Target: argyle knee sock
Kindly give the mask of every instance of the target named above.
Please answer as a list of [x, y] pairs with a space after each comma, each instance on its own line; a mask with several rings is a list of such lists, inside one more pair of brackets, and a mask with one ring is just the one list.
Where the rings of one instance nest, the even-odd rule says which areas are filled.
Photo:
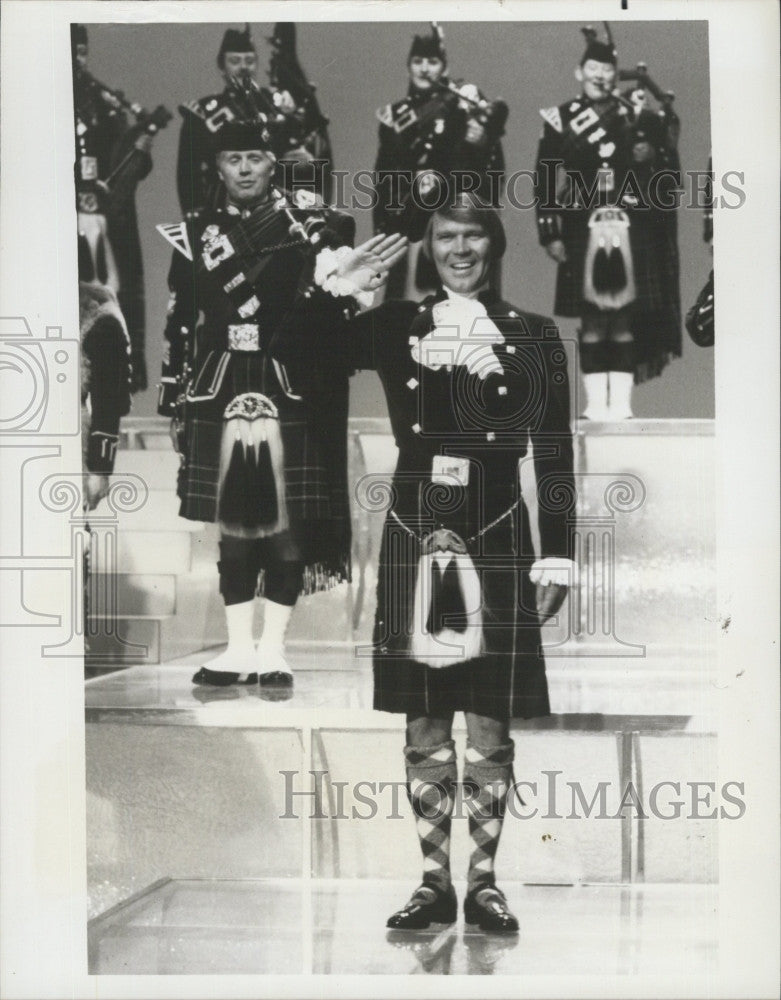
[[455, 748], [452, 739], [438, 745], [427, 747], [405, 746], [404, 751], [406, 763], [408, 796], [415, 815], [417, 830], [423, 855], [423, 881], [434, 886], [441, 891], [446, 891], [450, 885], [450, 843], [451, 821], [454, 804], [457, 775]]
[[465, 755], [462, 782], [467, 794], [468, 822], [470, 836], [474, 844], [469, 863], [468, 878], [468, 892], [473, 893], [494, 882], [494, 861], [501, 834], [508, 794], [512, 780], [512, 764], [514, 756], [514, 745], [512, 741], [507, 744], [495, 747], [479, 747], [468, 740]]

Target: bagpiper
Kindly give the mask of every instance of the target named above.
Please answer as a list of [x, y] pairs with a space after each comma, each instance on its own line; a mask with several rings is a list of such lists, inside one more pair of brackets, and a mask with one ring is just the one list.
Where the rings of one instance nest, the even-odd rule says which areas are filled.
[[[214, 166], [213, 140], [228, 123], [253, 122], [263, 124], [269, 133], [271, 146], [277, 161], [276, 180], [283, 186], [293, 181], [319, 194], [327, 193], [327, 182], [330, 178], [330, 147], [325, 130], [327, 122], [312, 105], [314, 100], [311, 85], [306, 84], [296, 58], [294, 25], [284, 23], [277, 26], [272, 40], [272, 87], [262, 87], [257, 83], [258, 59], [248, 23], [243, 30], [226, 29], [217, 56], [217, 65], [225, 84], [223, 91], [182, 104], [179, 109], [183, 119], [177, 158], [177, 192], [183, 214], [219, 204], [225, 194]], [[318, 120], [308, 129], [313, 113]]]
[[[329, 354], [329, 329], [364, 295], [381, 286], [386, 266], [380, 249], [352, 282], [346, 274], [352, 260], [362, 260], [361, 248], [351, 251], [355, 222], [348, 216], [328, 210], [310, 192], [287, 193], [272, 184], [276, 163], [268, 133], [261, 125], [229, 122], [216, 132], [212, 155], [226, 196], [223, 204], [191, 213], [183, 223], [157, 227], [175, 248], [169, 275], [170, 294], [158, 412], [172, 418], [172, 435], [182, 460], [178, 481], [181, 517], [220, 524], [219, 585], [226, 609], [228, 649], [194, 674], [195, 685], [259, 684], [272, 698], [291, 695], [294, 679], [283, 649], [286, 629], [298, 596], [327, 589], [350, 578], [350, 522], [346, 476], [347, 458], [348, 370]], [[272, 353], [272, 343], [284, 337], [294, 303], [303, 322], [316, 336], [317, 348], [284, 364]], [[254, 598], [264, 595], [263, 633], [256, 650], [253, 634]]]
[[108, 286], [115, 292], [131, 341], [131, 392], [147, 388], [145, 349], [145, 298], [143, 266], [135, 200], [137, 186], [152, 170], [151, 150], [157, 123], [149, 127], [149, 120], [130, 125], [126, 110], [138, 107], [123, 99], [122, 93], [97, 81], [88, 70], [88, 34], [85, 25], [71, 25], [74, 98], [74, 121], [76, 150], [75, 173], [80, 269], [92, 280]]
[[579, 319], [580, 360], [586, 401], [583, 417], [594, 420], [621, 420], [631, 417], [632, 385], [660, 375], [671, 359], [681, 355], [681, 319], [676, 209], [681, 180], [677, 149], [679, 122], [670, 95], [662, 95], [661, 107], [652, 111], [647, 102], [652, 83], [645, 73], [626, 72], [624, 78], [637, 77], [639, 85], [624, 95], [618, 89], [617, 53], [611, 36], [601, 42], [593, 29], [584, 29], [586, 46], [575, 75], [582, 88], [579, 95], [559, 105], [541, 109], [544, 125], [536, 165], [536, 212], [539, 241], [558, 266], [554, 313]]
[[408, 257], [388, 279], [387, 297], [408, 298], [431, 290], [436, 284], [436, 276], [430, 264], [420, 257], [420, 241], [427, 217], [426, 203], [439, 198], [443, 179], [449, 183], [448, 198], [468, 189], [475, 192], [488, 204], [497, 205], [504, 177], [504, 157], [501, 142], [508, 111], [504, 101], [489, 102], [473, 83], [454, 83], [448, 75], [448, 60], [441, 28], [434, 22], [430, 34], [415, 35], [407, 58], [408, 86], [406, 97], [382, 107], [376, 113], [379, 124], [375, 171], [374, 232], [405, 232], [411, 240]]

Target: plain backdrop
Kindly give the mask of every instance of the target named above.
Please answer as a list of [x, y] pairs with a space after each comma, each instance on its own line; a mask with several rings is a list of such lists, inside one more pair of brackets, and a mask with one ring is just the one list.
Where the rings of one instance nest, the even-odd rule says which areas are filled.
[[[223, 89], [215, 60], [222, 36], [227, 24], [114, 24], [89, 24], [90, 71], [150, 110], [162, 102], [175, 114], [172, 123], [154, 140], [154, 170], [139, 188], [137, 200], [146, 275], [148, 390], [134, 398], [133, 415], [154, 414], [161, 358], [170, 248], [155, 231], [155, 224], [180, 220], [175, 184], [175, 161], [180, 124], [178, 104]], [[504, 143], [508, 172], [533, 169], [542, 125], [539, 109], [571, 99], [580, 90], [572, 74], [584, 47], [579, 23], [503, 22], [443, 22], [451, 79], [474, 81], [489, 98], [503, 97], [511, 108]], [[376, 109], [406, 93], [406, 56], [414, 33], [428, 31], [428, 23], [342, 23], [299, 23], [297, 52], [309, 79], [317, 85], [321, 108], [328, 115], [336, 169], [352, 172], [373, 169], [377, 139]], [[709, 71], [707, 23], [700, 20], [622, 24], [613, 28], [621, 66], [630, 67], [643, 60], [662, 89], [676, 92], [675, 106], [682, 121], [680, 152], [684, 170], [707, 170], [710, 147]], [[695, 347], [683, 331], [683, 358], [674, 360], [661, 377], [635, 389], [635, 414], [640, 417], [714, 417], [714, 350]], [[526, 310], [551, 314], [556, 268], [537, 242], [534, 211], [513, 209], [504, 212], [509, 244], [504, 266], [503, 296]], [[702, 241], [702, 210], [679, 210], [682, 304], [684, 312], [694, 301], [711, 268], [710, 248]], [[362, 373], [352, 380], [352, 414], [362, 416], [385, 416], [384, 398], [374, 373]], [[252, 24], [251, 28], [260, 61], [259, 82], [264, 83], [268, 61], [271, 24]], [[371, 235], [370, 211], [356, 211], [359, 241]], [[575, 320], [559, 320], [563, 337], [575, 338]], [[520, 184], [519, 193], [529, 201], [529, 182]], [[731, 165], [715, 165], [717, 176]]]

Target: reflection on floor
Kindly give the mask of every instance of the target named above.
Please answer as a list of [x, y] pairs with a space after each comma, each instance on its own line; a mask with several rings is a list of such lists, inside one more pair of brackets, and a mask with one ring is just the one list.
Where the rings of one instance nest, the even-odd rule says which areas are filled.
[[[386, 932], [385, 918], [406, 901], [414, 884], [371, 880], [210, 880], [175, 879], [158, 882], [141, 895], [90, 922], [90, 974], [405, 974], [554, 975], [566, 972], [582, 974], [698, 976], [714, 965], [718, 930], [717, 885], [579, 886], [538, 886], [509, 883], [502, 885], [521, 924], [520, 935], [490, 935], [464, 928], [462, 921], [439, 932]], [[465, 887], [457, 885], [460, 898]]]
[[[641, 669], [636, 660], [617, 658], [550, 658], [546, 669], [552, 705], [557, 714], [585, 714], [653, 716], [674, 716], [691, 720], [688, 728], [715, 729], [715, 704], [712, 677], [706, 670], [687, 669], [674, 658], [643, 659]], [[212, 719], [218, 710], [230, 719], [231, 713], [248, 711], [260, 701], [274, 701], [274, 692], [266, 693], [256, 686], [219, 688], [191, 685], [191, 677], [200, 665], [215, 656], [224, 646], [201, 651], [163, 665], [140, 665], [100, 675], [86, 682], [86, 708], [94, 720], [96, 711], [146, 710], [150, 712], [198, 710], [208, 706]], [[292, 699], [274, 704], [279, 716], [291, 711], [372, 709], [372, 681], [371, 658], [354, 655], [353, 647], [344, 646], [316, 648], [294, 647], [288, 655], [296, 679]], [[198, 721], [207, 721], [201, 711]], [[186, 721], [172, 717], [171, 723]]]

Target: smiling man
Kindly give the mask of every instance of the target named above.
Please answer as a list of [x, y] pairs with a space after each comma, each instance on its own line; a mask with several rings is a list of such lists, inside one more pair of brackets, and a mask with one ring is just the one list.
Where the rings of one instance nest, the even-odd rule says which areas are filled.
[[[387, 921], [393, 930], [423, 929], [456, 921], [457, 903], [451, 879], [449, 851], [457, 772], [452, 726], [455, 712], [465, 712], [468, 739], [461, 780], [469, 808], [469, 829], [473, 843], [464, 910], [466, 921], [488, 931], [515, 932], [519, 927], [495, 881], [494, 861], [511, 784], [514, 748], [509, 721], [550, 713], [540, 626], [560, 609], [573, 573], [569, 555], [574, 490], [566, 356], [553, 321], [521, 311], [489, 289], [491, 265], [504, 254], [506, 240], [499, 213], [468, 194], [430, 220], [422, 244], [439, 277], [439, 290], [422, 302], [391, 300], [356, 317], [330, 338], [329, 349], [350, 368], [376, 370], [382, 380], [399, 455], [391, 483], [379, 563], [373, 655], [375, 709], [406, 715], [406, 779], [423, 855], [423, 881], [406, 906]], [[519, 466], [533, 443], [541, 553], [535, 556], [526, 506], [520, 492]], [[285, 360], [311, 351], [316, 339], [299, 323], [300, 339], [286, 338]]]
[[[158, 412], [173, 418], [172, 435], [182, 460], [178, 481], [181, 517], [220, 524], [219, 586], [225, 603], [228, 648], [195, 673], [193, 683], [212, 687], [260, 683], [263, 695], [277, 700], [292, 694], [293, 675], [284, 652], [285, 633], [297, 598], [350, 579], [350, 525], [346, 478], [348, 371], [331, 363], [325, 368], [316, 349], [286, 367], [270, 351], [294, 303], [300, 300], [311, 335], [324, 342], [331, 325], [341, 322], [352, 292], [379, 287], [386, 265], [380, 248], [353, 283], [339, 276], [338, 262], [350, 257], [353, 219], [319, 207], [314, 198], [287, 194], [271, 185], [276, 162], [263, 126], [230, 122], [217, 133], [213, 156], [226, 193], [224, 205], [191, 214], [184, 224], [159, 227], [175, 249], [169, 276], [170, 298], [165, 333], [166, 345]], [[256, 648], [253, 633], [255, 596], [263, 592], [263, 634]]]

